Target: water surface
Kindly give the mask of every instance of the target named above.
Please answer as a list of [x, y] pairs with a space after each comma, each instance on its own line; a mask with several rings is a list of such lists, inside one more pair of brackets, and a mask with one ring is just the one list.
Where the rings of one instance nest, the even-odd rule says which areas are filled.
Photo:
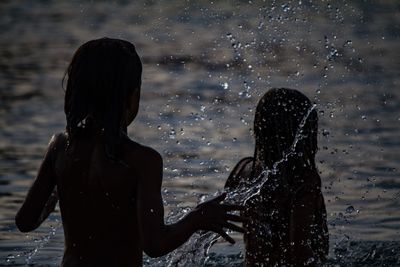
[[[79, 1], [0, 1], [0, 156], [0, 265], [17, 266], [55, 266], [59, 263], [63, 248], [63, 238], [58, 211], [38, 231], [26, 235], [18, 232], [13, 222], [13, 218], [33, 180], [51, 134], [64, 130], [62, 78], [73, 52], [86, 40], [105, 36], [123, 38], [134, 42], [144, 64], [142, 100], [138, 119], [128, 128], [131, 138], [156, 149], [163, 155], [165, 165], [163, 191], [167, 214], [197, 203], [199, 194], [211, 194], [222, 189], [229, 172], [238, 160], [253, 153], [252, 125], [255, 106], [259, 98], [270, 87], [298, 88], [316, 102], [320, 121], [318, 167], [321, 172], [331, 238], [330, 264], [363, 266], [374, 265], [399, 265], [400, 211], [399, 149], [400, 117], [399, 4], [395, 1], [374, 2], [370, 1], [333, 1], [314, 3], [307, 1], [135, 1], [97, 2]], [[240, 265], [243, 261], [241, 235], [233, 234], [238, 244], [233, 246], [220, 242], [211, 249], [207, 266]], [[146, 265], [157, 264], [166, 265], [165, 259], [157, 259]]]

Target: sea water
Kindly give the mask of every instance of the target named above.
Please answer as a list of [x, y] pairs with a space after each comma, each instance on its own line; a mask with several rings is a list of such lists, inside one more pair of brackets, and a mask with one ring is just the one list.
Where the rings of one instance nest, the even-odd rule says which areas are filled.
[[[286, 87], [300, 89], [316, 103], [319, 116], [319, 150], [317, 156], [317, 166], [320, 171], [327, 209], [331, 244], [328, 266], [346, 266], [399, 265], [400, 184], [399, 179], [399, 89], [398, 39], [400, 35], [396, 1], [375, 2], [369, 1], [231, 1], [129, 1], [106, 2], [62, 1], [1, 1], [0, 6], [0, 80], [0, 266], [56, 266], [62, 260], [63, 238], [59, 212], [54, 213], [35, 233], [23, 234], [17, 231], [13, 219], [35, 175], [51, 135], [64, 129], [62, 78], [72, 54], [80, 44], [90, 39], [106, 36], [123, 38], [134, 42], [144, 62], [142, 100], [138, 118], [128, 130], [132, 139], [157, 149], [164, 158], [163, 197], [168, 221], [174, 221], [202, 200], [222, 189], [231, 170], [239, 159], [253, 154], [252, 122], [256, 103], [262, 94], [270, 87]], [[207, 266], [238, 266], [243, 263], [243, 246], [241, 234], [231, 233], [237, 244], [232, 246], [220, 239], [210, 248], [214, 235], [206, 234], [195, 243], [190, 239], [186, 245], [196, 248], [180, 262], [203, 263]], [[160, 259], [144, 258], [145, 265], [167, 265], [180, 260], [184, 247]]]

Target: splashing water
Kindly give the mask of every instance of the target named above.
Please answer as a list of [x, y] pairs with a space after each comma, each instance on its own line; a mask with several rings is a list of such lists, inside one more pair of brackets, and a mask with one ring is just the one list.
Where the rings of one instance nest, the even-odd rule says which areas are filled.
[[[252, 181], [242, 181], [236, 189], [227, 191], [225, 202], [232, 204], [243, 204], [253, 197], [259, 194], [262, 187], [269, 179], [270, 175], [275, 175], [278, 171], [279, 165], [288, 160], [290, 156], [296, 153], [296, 147], [299, 141], [305, 137], [302, 133], [303, 128], [310, 114], [316, 108], [315, 104], [309, 108], [303, 118], [298, 128], [293, 142], [289, 150], [283, 154], [282, 158], [273, 164], [272, 169], [264, 169], [258, 177]], [[166, 261], [170, 267], [175, 266], [203, 266], [208, 259], [208, 255], [211, 248], [221, 236], [212, 232], [200, 231], [192, 235], [189, 241], [173, 252], [166, 257]], [[36, 240], [34, 240], [35, 244], [34, 248], [28, 251], [8, 256], [5, 262], [11, 263], [18, 258], [24, 257], [26, 264], [30, 264], [32, 260], [51, 240], [62, 226], [61, 222], [57, 222], [57, 225], [51, 228], [50, 232]], [[186, 207], [171, 212], [167, 218], [167, 223], [172, 223], [177, 221], [184, 217], [191, 209]], [[155, 266], [160, 263], [159, 259], [150, 259], [146, 262], [151, 266]], [[207, 195], [201, 194], [197, 194], [200, 203], [207, 199]], [[222, 193], [218, 192], [215, 195]]]
[[[225, 201], [226, 203], [237, 204], [245, 203], [254, 196], [259, 195], [262, 187], [269, 179], [270, 175], [275, 175], [278, 171], [279, 165], [287, 161], [290, 156], [296, 153], [296, 147], [299, 141], [305, 137], [303, 134], [303, 129], [311, 112], [316, 108], [316, 104], [312, 105], [304, 116], [298, 128], [293, 142], [289, 150], [283, 154], [282, 158], [274, 163], [272, 169], [264, 169], [258, 177], [252, 181], [241, 182], [237, 188], [233, 190], [227, 191], [227, 195]], [[220, 238], [217, 233], [200, 231], [192, 236], [189, 241], [173, 252], [167, 257], [168, 266], [203, 266], [207, 260], [209, 251], [215, 242]], [[173, 214], [175, 215], [168, 218], [167, 222], [172, 222], [183, 217], [190, 209], [186, 208]]]
[[14, 254], [8, 255], [5, 261], [7, 264], [15, 264], [18, 259], [20, 259], [24, 260], [26, 265], [29, 266], [32, 264], [32, 261], [39, 252], [49, 244], [56, 235], [58, 231], [62, 228], [62, 223], [57, 219], [53, 220], [54, 225], [50, 225], [50, 231], [42, 236], [33, 239], [34, 247], [31, 249]]

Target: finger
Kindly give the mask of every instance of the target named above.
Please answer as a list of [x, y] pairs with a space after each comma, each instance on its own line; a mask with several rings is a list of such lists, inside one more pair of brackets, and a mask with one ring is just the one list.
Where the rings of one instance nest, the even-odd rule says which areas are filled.
[[219, 230], [216, 231], [216, 232], [227, 241], [232, 244], [235, 244], [235, 242], [233, 238], [231, 237], [225, 232], [221, 229]]
[[230, 214], [226, 214], [225, 217], [227, 220], [236, 222], [249, 223], [251, 220], [252, 219], [242, 216]]
[[245, 233], [245, 229], [242, 227], [236, 225], [232, 223], [227, 222], [225, 223], [224, 224], [224, 228], [228, 228], [228, 229], [242, 233]]
[[232, 211], [237, 210], [242, 211], [246, 209], [245, 206], [238, 205], [232, 204], [221, 204], [221, 207], [227, 211]]
[[219, 203], [220, 202], [224, 200], [227, 194], [225, 191], [224, 193], [223, 193], [220, 195], [210, 200], [210, 201]]

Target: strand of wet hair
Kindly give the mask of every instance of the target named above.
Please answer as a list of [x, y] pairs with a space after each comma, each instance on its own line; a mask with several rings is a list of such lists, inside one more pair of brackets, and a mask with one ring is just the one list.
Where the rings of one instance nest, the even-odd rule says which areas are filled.
[[[282, 158], [274, 163], [271, 169], [265, 167], [260, 174], [255, 180], [251, 181], [240, 181], [238, 188], [231, 190], [228, 189], [227, 194], [227, 200], [235, 199], [235, 196], [237, 200], [236, 202], [242, 202], [243, 196], [244, 198], [243, 203], [246, 204], [246, 202], [254, 196], [259, 194], [262, 187], [268, 180], [269, 176], [277, 174], [279, 166], [288, 160], [290, 156], [296, 154], [296, 149], [298, 142], [307, 137], [303, 135], [303, 129], [312, 111], [316, 108], [316, 104], [313, 104], [308, 110], [298, 127], [294, 140], [291, 146], [288, 151], [283, 154]], [[253, 193], [250, 192], [256, 187], [257, 191]], [[246, 195], [250, 195], [247, 198]], [[239, 196], [238, 199], [236, 196]]]

